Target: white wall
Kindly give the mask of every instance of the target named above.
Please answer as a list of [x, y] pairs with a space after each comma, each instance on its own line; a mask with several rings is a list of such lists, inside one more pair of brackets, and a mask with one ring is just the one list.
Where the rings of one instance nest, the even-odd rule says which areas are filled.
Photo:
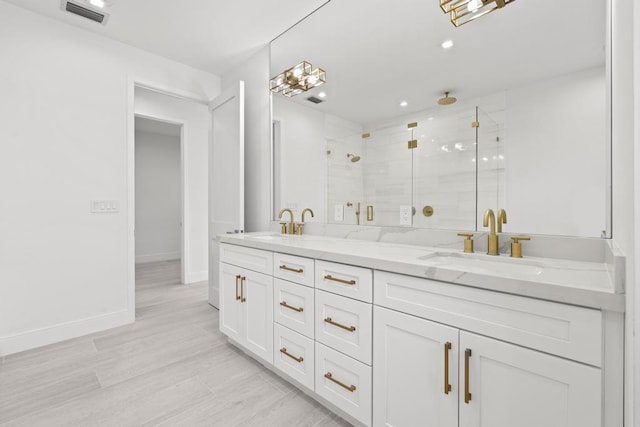
[[207, 105], [200, 103], [182, 99], [141, 88], [135, 88], [135, 113], [147, 117], [158, 118], [183, 124], [183, 134], [184, 190], [184, 216], [183, 220], [184, 234], [184, 255], [183, 263], [185, 284], [207, 280], [208, 270], [208, 250], [207, 246], [208, 226], [208, 153], [210, 117]]
[[182, 208], [181, 193], [180, 137], [140, 131], [136, 131], [135, 138], [135, 245], [136, 263], [181, 259], [181, 212]]
[[638, 156], [638, 150], [634, 150], [634, 118], [637, 122], [637, 109], [634, 113], [633, 66], [634, 57], [638, 56], [637, 48], [634, 49], [633, 41], [634, 33], [628, 29], [637, 27], [640, 23], [637, 9], [634, 23], [634, 6], [638, 4], [633, 0], [614, 0], [613, 4], [612, 89], [612, 157], [613, 239], [627, 256], [626, 269], [625, 360], [625, 426], [636, 426], [640, 407], [638, 389], [639, 385], [637, 359], [639, 343], [636, 337], [637, 289], [636, 246], [639, 241], [634, 237], [638, 230], [635, 226], [638, 216], [635, 206], [640, 200], [638, 193], [640, 186], [633, 183], [638, 181], [639, 164], [634, 162], [634, 155]]
[[[132, 268], [128, 264], [130, 246], [127, 233], [134, 225], [127, 222], [128, 180], [128, 134], [133, 135], [133, 126], [128, 120], [133, 94], [130, 88], [130, 78], [141, 79], [205, 98], [214, 97], [219, 91], [218, 77], [148, 53], [30, 12], [0, 1], [0, 94], [0, 114], [3, 131], [0, 160], [0, 191], [3, 209], [0, 223], [0, 356], [134, 321], [133, 283], [128, 282]], [[89, 214], [89, 200], [119, 200], [120, 212], [116, 214]]]
[[506, 209], [509, 215], [509, 229], [523, 233], [599, 237], [606, 228], [606, 143], [606, 82], [604, 68], [596, 68], [549, 79], [519, 88], [508, 90], [506, 100], [505, 156], [505, 171]]

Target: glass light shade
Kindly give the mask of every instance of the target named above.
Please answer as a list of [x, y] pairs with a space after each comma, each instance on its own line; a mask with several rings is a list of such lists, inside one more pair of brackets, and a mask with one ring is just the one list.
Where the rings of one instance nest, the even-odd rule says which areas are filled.
[[458, 27], [472, 21], [497, 9], [502, 8], [507, 4], [511, 3], [516, 0], [483, 0], [481, 5], [476, 9], [468, 10], [467, 5], [471, 0], [463, 5], [458, 5], [450, 11], [450, 19], [454, 26]]

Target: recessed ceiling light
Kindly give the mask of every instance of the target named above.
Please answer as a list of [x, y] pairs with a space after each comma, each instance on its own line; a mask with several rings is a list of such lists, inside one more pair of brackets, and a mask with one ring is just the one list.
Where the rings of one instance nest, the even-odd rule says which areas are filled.
[[94, 6], [98, 7], [99, 8], [104, 8], [105, 4], [106, 3], [102, 0], [90, 0], [90, 3]]
[[408, 104], [408, 102], [406, 101], [402, 101], [400, 104], [401, 107], [406, 107]]
[[441, 47], [444, 49], [448, 49], [454, 46], [452, 45], [454, 44], [452, 40], [446, 40], [442, 42]]
[[321, 92], [317, 95], [321, 98], [325, 98], [326, 97], [326, 93], [325, 92]]

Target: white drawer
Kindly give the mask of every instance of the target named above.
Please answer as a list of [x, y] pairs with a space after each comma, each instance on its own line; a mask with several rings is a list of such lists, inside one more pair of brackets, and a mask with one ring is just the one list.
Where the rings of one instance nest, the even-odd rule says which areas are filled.
[[315, 365], [314, 360], [314, 341], [293, 331], [283, 326], [274, 323], [274, 366], [279, 369], [308, 389], [313, 391], [315, 378], [314, 373]]
[[274, 279], [274, 320], [279, 323], [310, 338], [314, 339], [314, 289], [308, 287], [278, 279]]
[[599, 310], [590, 309], [478, 289], [425, 279], [384, 272], [375, 271], [375, 304], [498, 339], [597, 366], [602, 366], [602, 314]]
[[372, 302], [372, 270], [348, 265], [316, 260], [315, 271], [316, 276], [315, 285], [317, 288], [366, 302]]
[[278, 253], [273, 253], [274, 258], [273, 263], [274, 269], [272, 274], [276, 277], [294, 282], [307, 286], [314, 287], [314, 261], [313, 259]]
[[272, 252], [228, 244], [220, 244], [220, 262], [230, 264], [258, 272], [269, 275], [273, 275], [273, 256]]
[[372, 305], [318, 290], [315, 292], [315, 326], [316, 340], [361, 361], [366, 364], [371, 365], [372, 353]]
[[315, 389], [316, 393], [364, 424], [371, 425], [372, 397], [372, 372], [370, 367], [318, 343], [316, 343]]

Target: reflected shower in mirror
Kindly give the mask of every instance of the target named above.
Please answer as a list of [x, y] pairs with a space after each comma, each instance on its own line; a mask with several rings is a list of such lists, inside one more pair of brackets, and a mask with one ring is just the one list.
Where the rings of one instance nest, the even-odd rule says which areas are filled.
[[[609, 168], [610, 144], [609, 104], [610, 74], [605, 60], [610, 40], [606, 38], [609, 2], [597, 0], [543, 0], [520, 2], [458, 28], [453, 27], [435, 0], [351, 0], [347, 2], [331, 1], [271, 43], [271, 69], [273, 75], [304, 59], [324, 66], [328, 82], [292, 99], [273, 94], [274, 148], [274, 209], [312, 207], [318, 214], [315, 221], [331, 224], [412, 227], [454, 230], [481, 230], [483, 210], [505, 208], [509, 213], [508, 232], [514, 233], [598, 237], [610, 230]], [[581, 19], [566, 26], [566, 18], [579, 9]], [[358, 203], [376, 210], [369, 221]]]

